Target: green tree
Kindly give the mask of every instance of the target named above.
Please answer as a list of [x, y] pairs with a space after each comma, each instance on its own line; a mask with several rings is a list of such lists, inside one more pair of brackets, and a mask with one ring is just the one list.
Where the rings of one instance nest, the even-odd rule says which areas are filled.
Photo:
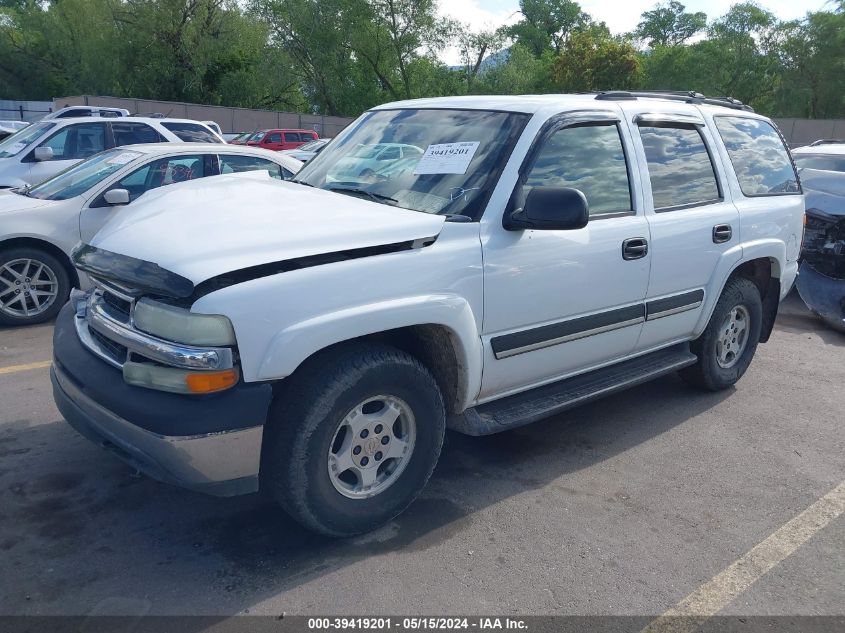
[[689, 13], [685, 9], [685, 5], [676, 0], [671, 0], [666, 4], [658, 4], [652, 9], [643, 13], [641, 19], [632, 35], [637, 39], [646, 42], [651, 49], [660, 46], [676, 46], [685, 42], [693, 36], [706, 28], [707, 16], [704, 12]]
[[563, 92], [584, 92], [619, 89], [623, 90], [637, 87], [640, 77], [640, 65], [635, 48], [628, 42], [611, 36], [606, 27], [601, 26], [575, 31], [566, 42], [560, 54], [555, 60], [552, 71], [555, 84]]
[[520, 9], [523, 19], [509, 29], [511, 37], [518, 43], [532, 51], [536, 57], [540, 57], [546, 49], [552, 48], [556, 55], [560, 53], [564, 42], [576, 28], [585, 26], [590, 20], [589, 15], [584, 12], [579, 4], [572, 0], [520, 0]]

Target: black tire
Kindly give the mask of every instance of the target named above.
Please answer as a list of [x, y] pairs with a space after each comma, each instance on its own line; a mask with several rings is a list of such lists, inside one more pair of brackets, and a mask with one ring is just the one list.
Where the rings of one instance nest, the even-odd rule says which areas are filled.
[[[53, 255], [36, 247], [21, 246], [0, 250], [0, 326], [7, 326], [12, 327], [38, 324], [53, 319], [68, 300], [71, 287], [71, 283], [65, 265]], [[50, 301], [48, 306], [40, 311], [34, 312], [30, 316], [11, 314], [1, 306], [7, 306], [8, 310], [13, 310], [17, 312], [24, 312], [23, 307], [19, 301], [9, 306], [8, 295], [3, 296], [3, 292], [12, 289], [10, 283], [18, 281], [4, 266], [13, 262], [26, 259], [31, 260], [35, 266], [42, 264], [55, 281], [56, 295]], [[28, 303], [28, 309], [34, 309], [34, 304]], [[20, 296], [20, 289], [16, 289], [16, 295]]]
[[[445, 430], [445, 412], [441, 393], [431, 373], [414, 357], [397, 349], [383, 345], [353, 344], [319, 355], [305, 363], [279, 392], [271, 409], [263, 447], [261, 473], [261, 490], [271, 495], [296, 520], [313, 531], [335, 537], [345, 537], [373, 530], [398, 515], [416, 498], [431, 476], [441, 451]], [[404, 468], [384, 490], [368, 498], [350, 498], [338, 491], [329, 474], [329, 454], [342, 420], [359, 404], [378, 395], [396, 397], [407, 403], [415, 419], [415, 441]]]
[[[701, 388], [713, 391], [723, 390], [735, 384], [747, 370], [755, 353], [760, 337], [762, 322], [762, 302], [758, 288], [751, 280], [737, 276], [727, 283], [717, 303], [706, 329], [702, 335], [691, 344], [691, 351], [699, 358], [697, 363], [680, 371], [680, 376], [688, 383]], [[748, 314], [747, 337], [744, 347], [733, 365], [727, 368], [720, 365], [717, 359], [717, 348], [723, 325], [733, 309], [742, 306]]]

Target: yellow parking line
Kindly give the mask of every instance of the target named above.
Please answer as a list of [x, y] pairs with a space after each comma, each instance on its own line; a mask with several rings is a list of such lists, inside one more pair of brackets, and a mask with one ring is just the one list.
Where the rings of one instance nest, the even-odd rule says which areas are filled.
[[815, 534], [845, 512], [845, 480], [749, 551], [735, 562], [650, 623], [641, 633], [693, 633], [710, 617], [718, 613], [734, 599], [770, 570], [793, 553]]
[[5, 367], [0, 367], [0, 374], [6, 374], [49, 367], [51, 365], [51, 361], [40, 361], [26, 364], [16, 365]]

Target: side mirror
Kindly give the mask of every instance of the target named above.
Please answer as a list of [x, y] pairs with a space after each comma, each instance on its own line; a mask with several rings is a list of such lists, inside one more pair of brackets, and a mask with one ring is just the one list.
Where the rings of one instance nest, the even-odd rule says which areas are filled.
[[583, 193], [576, 189], [560, 187], [533, 187], [529, 193], [522, 208], [514, 211], [504, 217], [503, 223], [504, 229], [513, 231], [529, 229], [540, 230], [573, 230], [585, 227], [589, 221], [588, 203]]
[[106, 203], [112, 206], [130, 204], [130, 193], [125, 189], [112, 189], [105, 192], [104, 199]]
[[51, 161], [54, 157], [54, 153], [52, 148], [48, 146], [43, 146], [35, 148], [34, 153], [34, 157], [36, 161]]

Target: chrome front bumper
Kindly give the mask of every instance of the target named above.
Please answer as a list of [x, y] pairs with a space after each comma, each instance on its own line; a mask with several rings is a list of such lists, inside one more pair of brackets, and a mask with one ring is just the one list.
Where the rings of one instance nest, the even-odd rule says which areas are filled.
[[55, 401], [62, 415], [82, 435], [115, 453], [131, 466], [160, 481], [218, 496], [230, 496], [257, 491], [263, 426], [191, 436], [170, 436], [153, 433], [127, 421], [101, 406], [85, 394], [61, 368], [58, 363], [54, 363], [51, 372]]

